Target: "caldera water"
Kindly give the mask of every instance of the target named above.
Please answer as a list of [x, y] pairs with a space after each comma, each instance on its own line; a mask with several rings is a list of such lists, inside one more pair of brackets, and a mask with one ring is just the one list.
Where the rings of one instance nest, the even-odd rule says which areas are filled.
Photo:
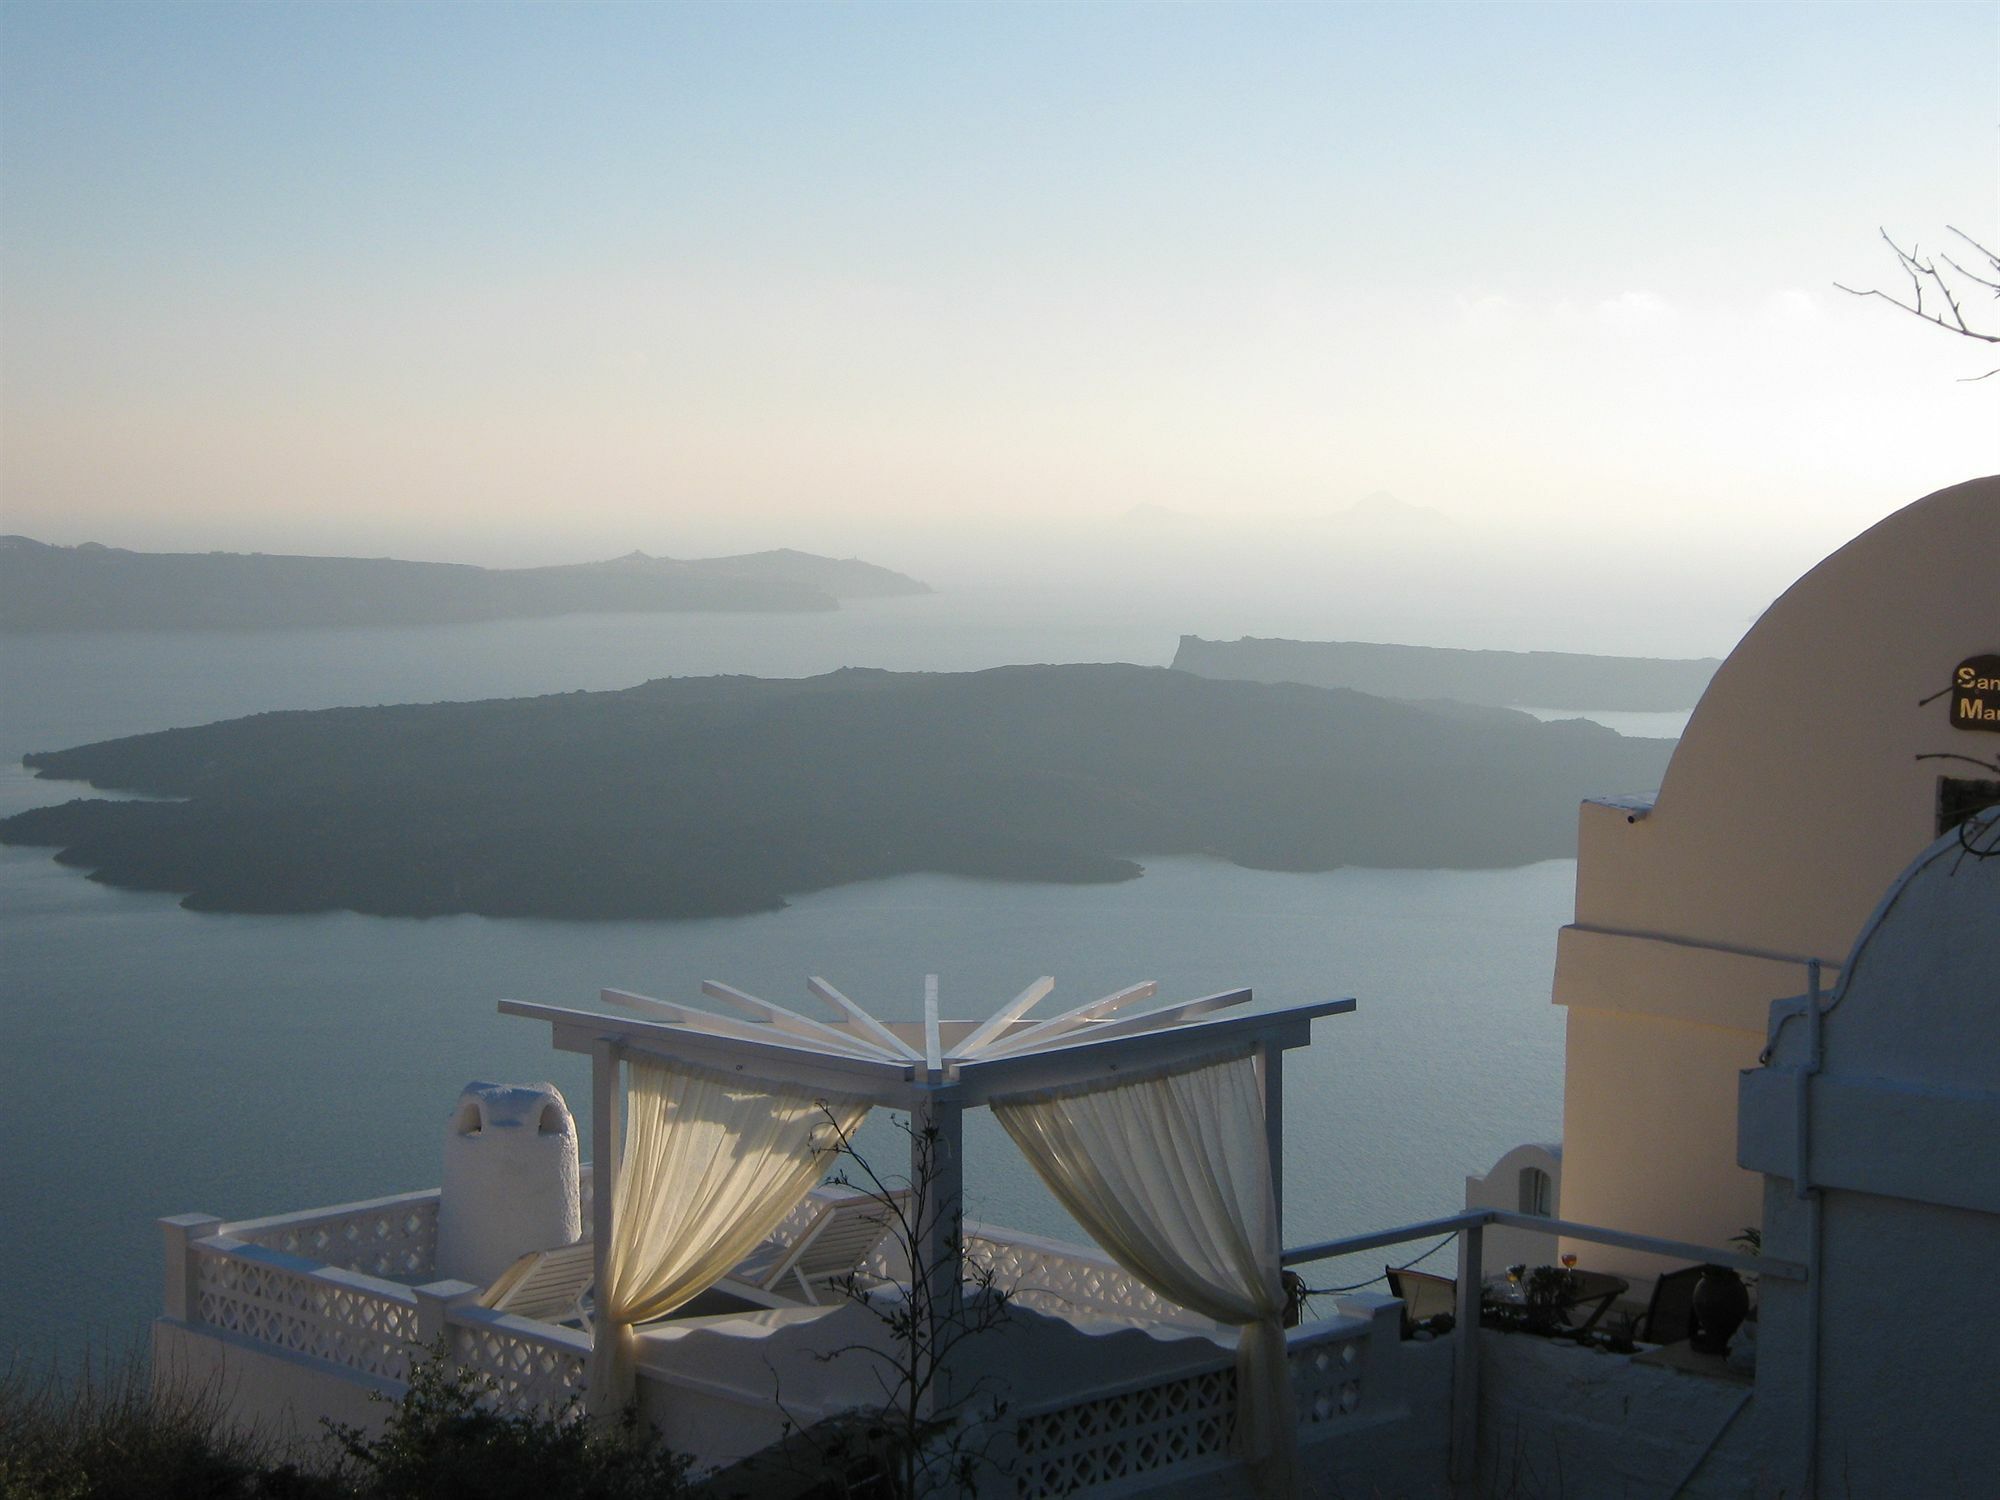
[[[927, 973], [940, 974], [946, 1014], [982, 1016], [1042, 973], [1059, 979], [1047, 1011], [1147, 978], [1172, 998], [1249, 985], [1262, 999], [1358, 998], [1355, 1014], [1322, 1020], [1286, 1075], [1286, 1241], [1291, 1244], [1398, 1224], [1457, 1207], [1464, 1181], [1514, 1144], [1560, 1136], [1563, 1023], [1548, 997], [1557, 928], [1571, 913], [1573, 861], [1494, 871], [1368, 870], [1281, 875], [1191, 858], [1147, 860], [1143, 879], [1109, 886], [1041, 886], [917, 875], [803, 895], [778, 913], [677, 923], [231, 915], [184, 912], [171, 896], [110, 890], [34, 849], [0, 849], [0, 1180], [11, 1229], [0, 1240], [0, 1360], [31, 1368], [134, 1347], [160, 1300], [157, 1216], [195, 1210], [242, 1218], [436, 1184], [446, 1113], [468, 1079], [554, 1080], [587, 1123], [587, 1069], [551, 1048], [545, 1027], [495, 1014], [502, 997], [590, 1007], [602, 986], [691, 999], [709, 977], [806, 1009], [805, 977], [821, 973], [884, 1016], [914, 1017]], [[582, 616], [454, 627], [13, 637], [0, 652], [0, 813], [90, 792], [28, 777], [23, 752], [275, 709], [492, 697], [627, 686], [652, 677], [723, 672], [792, 677], [848, 666], [960, 671], [1024, 661], [1122, 660], [1164, 667], [1186, 622], [1109, 610], [1036, 608], [999, 594], [862, 601], [831, 615]], [[989, 1119], [968, 1125], [967, 1210], [992, 1223], [1079, 1237]], [[1677, 734], [1685, 715], [1591, 715], [1627, 733]], [[892, 1157], [895, 1141], [878, 1122], [862, 1146]], [[1328, 1266], [1315, 1279], [1358, 1278], [1368, 1267]]]

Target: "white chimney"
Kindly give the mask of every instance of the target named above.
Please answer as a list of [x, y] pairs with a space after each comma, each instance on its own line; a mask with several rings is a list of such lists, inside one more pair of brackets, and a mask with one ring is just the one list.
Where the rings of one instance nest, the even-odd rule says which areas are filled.
[[581, 1237], [578, 1146], [575, 1122], [560, 1092], [549, 1082], [513, 1086], [473, 1081], [462, 1090], [447, 1127], [437, 1228], [436, 1275], [485, 1286], [523, 1253], [577, 1242]]

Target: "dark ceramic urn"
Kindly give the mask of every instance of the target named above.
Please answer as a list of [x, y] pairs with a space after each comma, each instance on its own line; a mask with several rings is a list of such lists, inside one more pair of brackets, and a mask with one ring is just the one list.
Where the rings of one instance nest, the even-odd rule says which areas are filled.
[[1703, 1267], [1692, 1297], [1693, 1321], [1690, 1343], [1694, 1351], [1712, 1354], [1726, 1354], [1731, 1339], [1745, 1318], [1749, 1304], [1748, 1290], [1733, 1269], [1712, 1265]]

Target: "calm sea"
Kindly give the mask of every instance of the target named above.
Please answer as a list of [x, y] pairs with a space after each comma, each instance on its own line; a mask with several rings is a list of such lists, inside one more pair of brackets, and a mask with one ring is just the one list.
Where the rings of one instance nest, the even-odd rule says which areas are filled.
[[[172, 898], [108, 890], [33, 850], [0, 849], [0, 1191], [11, 1224], [0, 1240], [0, 1367], [130, 1348], [159, 1304], [156, 1216], [197, 1210], [244, 1217], [435, 1184], [447, 1109], [470, 1078], [554, 1079], [587, 1120], [585, 1069], [549, 1048], [545, 1029], [495, 1014], [503, 996], [588, 1006], [601, 986], [690, 998], [705, 977], [805, 1006], [804, 977], [819, 972], [888, 1016], [915, 1016], [925, 973], [940, 973], [947, 1014], [980, 1016], [1041, 973], [1059, 977], [1052, 1008], [1148, 977], [1180, 998], [1244, 984], [1273, 999], [1358, 996], [1359, 1012], [1319, 1023], [1315, 1044], [1287, 1072], [1287, 1238], [1291, 1243], [1399, 1223], [1456, 1207], [1464, 1180], [1517, 1142], [1559, 1135], [1563, 1021], [1548, 999], [1555, 930], [1570, 912], [1574, 864], [1562, 860], [1501, 872], [1369, 871], [1276, 876], [1193, 859], [1154, 860], [1135, 883], [1065, 889], [918, 875], [804, 896], [779, 913], [677, 924], [231, 916], [185, 913]], [[17, 765], [22, 752], [272, 709], [488, 697], [625, 686], [654, 676], [729, 672], [793, 677], [850, 665], [955, 671], [1024, 661], [1169, 661], [1183, 623], [1078, 607], [1030, 609], [999, 595], [878, 601], [828, 616], [595, 617], [443, 628], [11, 639], [0, 647], [0, 812], [61, 800], [83, 789], [32, 780]], [[972, 1216], [1074, 1237], [1058, 1210], [983, 1116], [969, 1127], [967, 1191]], [[1596, 716], [1627, 732], [1677, 733], [1684, 716]]]

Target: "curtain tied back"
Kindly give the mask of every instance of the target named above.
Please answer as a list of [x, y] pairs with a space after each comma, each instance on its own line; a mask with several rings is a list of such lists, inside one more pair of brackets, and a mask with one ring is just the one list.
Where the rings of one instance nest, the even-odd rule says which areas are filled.
[[1236, 1449], [1252, 1463], [1261, 1494], [1288, 1497], [1296, 1490], [1296, 1421], [1285, 1340], [1279, 1234], [1261, 1089], [1254, 1060], [1247, 1053], [1138, 1077], [992, 1100], [993, 1112], [1059, 1201], [1113, 1259], [1155, 1292], [1238, 1331]]
[[663, 1318], [719, 1281], [766, 1239], [823, 1174], [829, 1153], [857, 1128], [870, 1106], [864, 1101], [674, 1062], [630, 1059], [624, 1146], [613, 1202], [613, 1229], [597, 1303], [597, 1330], [590, 1378], [592, 1387], [620, 1405], [631, 1398], [634, 1386], [637, 1324]]

